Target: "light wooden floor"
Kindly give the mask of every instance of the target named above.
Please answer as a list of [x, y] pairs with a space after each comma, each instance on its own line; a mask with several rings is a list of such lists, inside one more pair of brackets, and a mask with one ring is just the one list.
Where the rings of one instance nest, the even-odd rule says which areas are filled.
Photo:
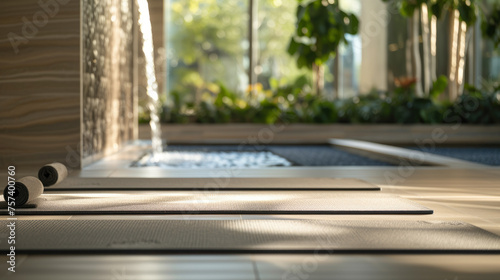
[[[228, 256], [178, 255], [166, 256], [162, 255], [134, 256], [115, 255], [97, 256], [43, 256], [31, 255], [19, 256], [18, 273], [7, 275], [6, 279], [202, 279], [405, 279], [500, 279], [500, 255], [333, 255], [324, 256], [306, 255], [258, 255]], [[500, 235], [500, 168], [468, 169], [458, 169], [429, 167], [411, 168], [407, 170], [397, 167], [370, 168], [348, 167], [313, 168], [248, 169], [234, 172], [239, 177], [348, 177], [361, 179], [380, 185], [383, 192], [396, 194], [420, 203], [434, 210], [435, 214], [426, 216], [404, 215], [378, 216], [319, 215], [212, 215], [98, 216], [28, 216], [18, 218], [25, 219], [221, 219], [349, 219], [458, 220], [467, 222]], [[79, 173], [75, 172], [72, 176], [98, 176], [107, 177], [130, 176], [147, 178], [156, 176], [167, 177], [213, 177], [213, 171], [204, 170], [175, 172], [151, 169], [130, 174], [127, 170], [112, 169], [90, 170]], [[0, 256], [2, 274], [6, 269], [5, 256]]]

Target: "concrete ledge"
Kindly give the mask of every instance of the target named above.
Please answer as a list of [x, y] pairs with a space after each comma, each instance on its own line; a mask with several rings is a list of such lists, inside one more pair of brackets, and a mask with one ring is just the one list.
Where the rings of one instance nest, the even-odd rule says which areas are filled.
[[431, 154], [429, 153], [391, 146], [356, 140], [336, 139], [330, 139], [329, 143], [337, 147], [348, 149], [349, 151], [388, 162], [401, 165], [407, 164], [417, 166], [440, 166], [458, 168], [483, 168], [488, 166], [480, 164], [453, 158]]
[[[164, 139], [173, 144], [239, 144], [244, 143], [257, 144], [327, 144], [329, 139], [333, 138], [340, 139], [352, 139], [394, 145], [417, 145], [431, 143], [438, 145], [498, 145], [500, 141], [500, 125], [400, 125], [396, 124], [372, 125], [335, 124], [331, 125], [299, 124], [282, 125], [246, 124], [187, 124], [185, 125], [162, 125], [162, 134]], [[139, 139], [150, 139], [150, 130], [149, 125], [139, 125]]]

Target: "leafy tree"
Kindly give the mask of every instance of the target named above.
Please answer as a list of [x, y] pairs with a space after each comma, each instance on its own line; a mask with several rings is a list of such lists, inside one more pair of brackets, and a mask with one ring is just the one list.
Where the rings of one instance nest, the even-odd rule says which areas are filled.
[[357, 34], [359, 27], [359, 19], [353, 14], [342, 11], [339, 6], [339, 0], [298, 0], [300, 4], [297, 9], [297, 22], [295, 35], [291, 38], [288, 49], [289, 54], [294, 55], [297, 60], [297, 64], [299, 68], [307, 68], [313, 70], [314, 76], [315, 91], [318, 95], [323, 90], [324, 84], [322, 81], [323, 71], [322, 67], [329, 58], [336, 55], [339, 45], [343, 42], [347, 44], [346, 34]]

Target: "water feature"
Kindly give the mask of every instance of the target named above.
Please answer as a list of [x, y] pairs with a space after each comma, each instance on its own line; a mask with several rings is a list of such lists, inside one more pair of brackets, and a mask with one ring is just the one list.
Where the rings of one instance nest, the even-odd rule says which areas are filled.
[[390, 163], [348, 152], [344, 150], [327, 145], [271, 145], [267, 146], [263, 145], [256, 146], [248, 145], [184, 145], [174, 144], [168, 146], [165, 151], [157, 156], [156, 162], [153, 162], [151, 154], [142, 155], [138, 160], [132, 163], [130, 167], [158, 167], [167, 169], [184, 168], [267, 168], [299, 166], [393, 166]]
[[149, 98], [147, 107], [150, 111], [150, 123], [152, 139], [152, 150], [153, 154], [152, 159], [154, 162], [163, 151], [161, 127], [159, 113], [159, 109], [160, 105], [154, 60], [154, 52], [152, 30], [148, 4], [148, 0], [137, 0], [139, 16], [138, 22], [143, 41], [142, 50], [144, 52], [145, 64], [145, 68], [147, 80], [147, 94]]
[[134, 164], [134, 167], [142, 167], [155, 166], [163, 168], [223, 168], [255, 168], [278, 167], [283, 167], [292, 166], [291, 162], [284, 158], [268, 151], [253, 152], [243, 151], [169, 151], [156, 155], [154, 159], [152, 155], [147, 155]]

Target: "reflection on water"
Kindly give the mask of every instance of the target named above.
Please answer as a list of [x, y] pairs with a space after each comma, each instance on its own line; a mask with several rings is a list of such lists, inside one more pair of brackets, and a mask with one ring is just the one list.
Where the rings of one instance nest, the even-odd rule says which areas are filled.
[[169, 151], [154, 155], [147, 155], [135, 165], [139, 167], [156, 166], [167, 168], [259, 168], [281, 166], [291, 166], [292, 163], [281, 157], [270, 152], [208, 152], [186, 151]]
[[151, 128], [153, 156], [151, 160], [155, 160], [156, 155], [162, 153], [163, 149], [162, 147], [161, 128], [159, 114], [159, 109], [160, 103], [158, 93], [158, 87], [156, 79], [154, 60], [154, 52], [152, 32], [148, 3], [147, 0], [137, 0], [138, 4], [139, 17], [138, 21], [143, 41], [142, 49], [144, 53], [146, 77], [147, 77], [147, 93], [149, 97], [148, 108], [150, 111], [150, 124]]

